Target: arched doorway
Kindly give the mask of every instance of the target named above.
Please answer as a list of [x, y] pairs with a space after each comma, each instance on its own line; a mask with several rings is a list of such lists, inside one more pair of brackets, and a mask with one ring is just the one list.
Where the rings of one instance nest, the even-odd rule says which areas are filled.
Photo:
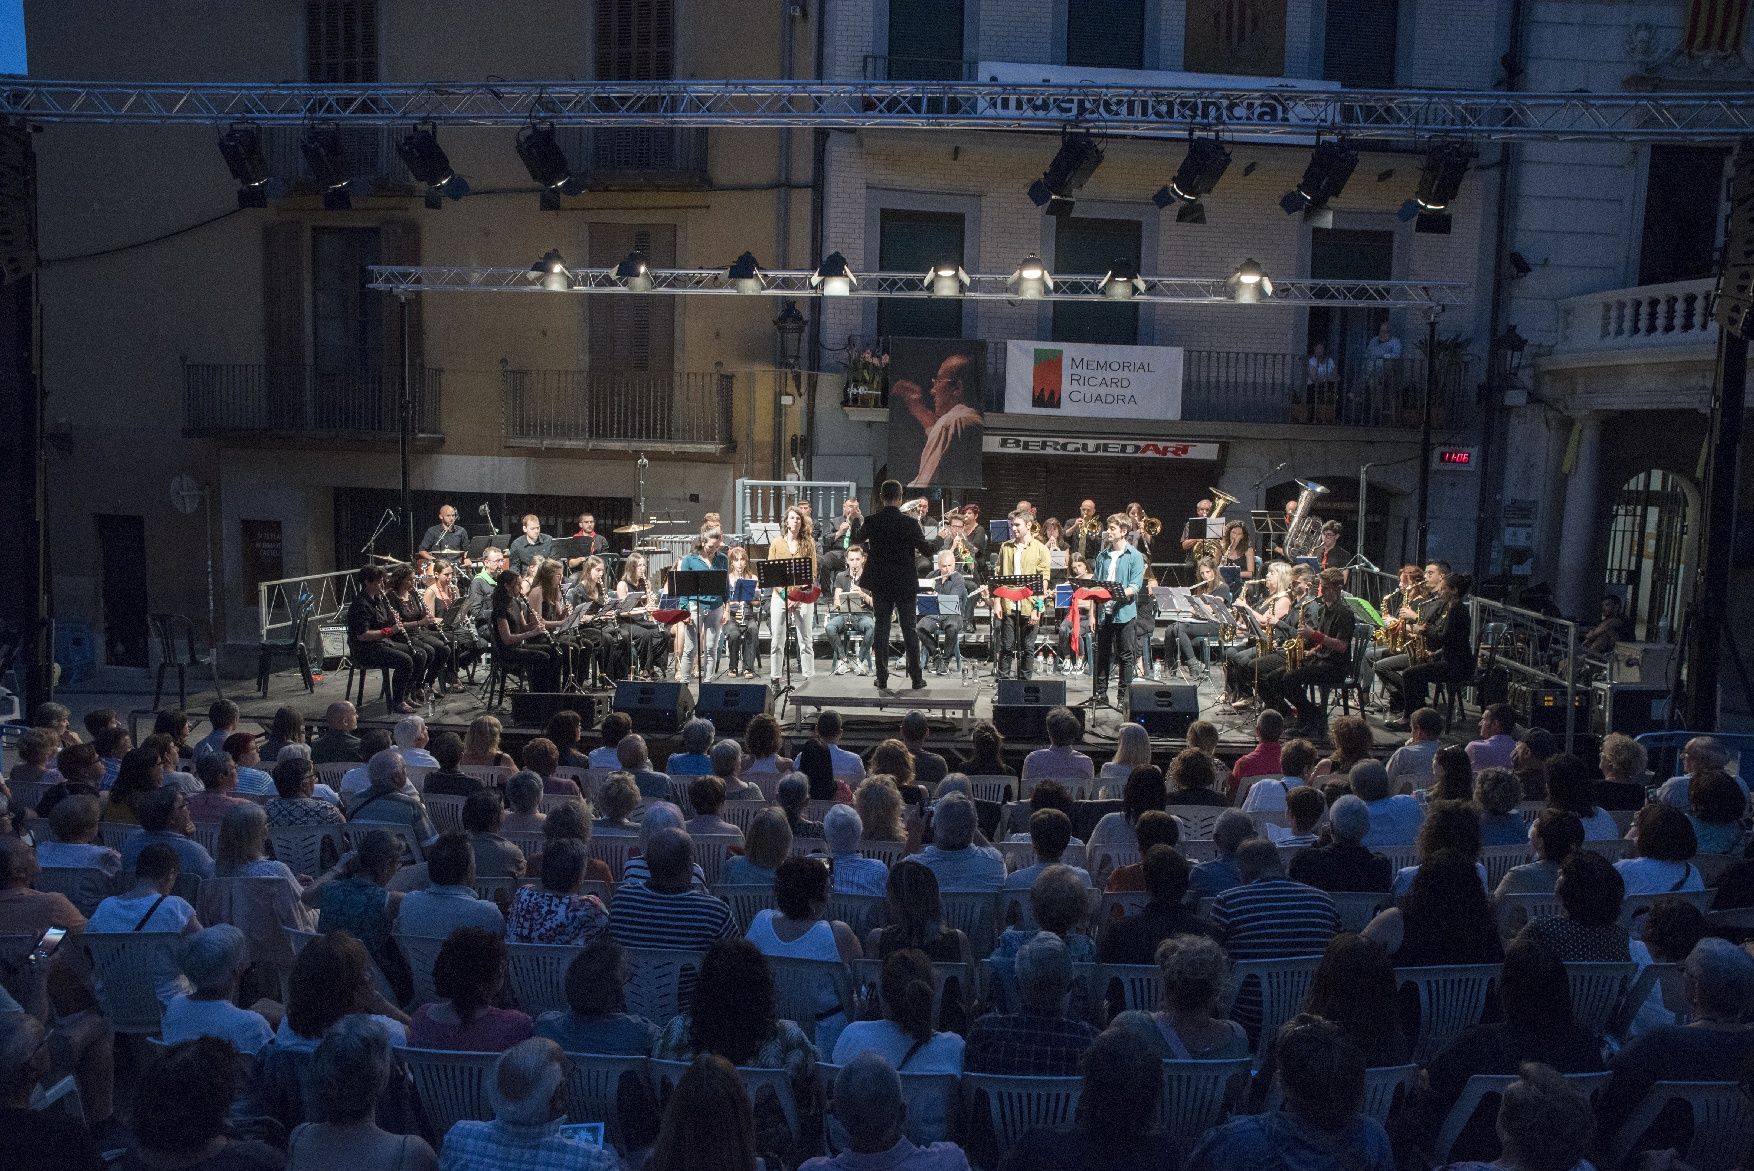
[[1622, 595], [1626, 602], [1625, 614], [1634, 622], [1635, 638], [1642, 641], [1668, 641], [1678, 629], [1694, 558], [1698, 498], [1695, 488], [1685, 478], [1665, 470], [1647, 469], [1623, 483], [1614, 498], [1609, 528], [1604, 592]]

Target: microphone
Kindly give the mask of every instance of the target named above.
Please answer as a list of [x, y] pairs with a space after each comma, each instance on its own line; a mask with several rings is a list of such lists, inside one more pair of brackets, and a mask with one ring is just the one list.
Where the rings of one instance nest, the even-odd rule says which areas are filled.
[[484, 518], [490, 517], [489, 505], [484, 502], [478, 506], [478, 514]]

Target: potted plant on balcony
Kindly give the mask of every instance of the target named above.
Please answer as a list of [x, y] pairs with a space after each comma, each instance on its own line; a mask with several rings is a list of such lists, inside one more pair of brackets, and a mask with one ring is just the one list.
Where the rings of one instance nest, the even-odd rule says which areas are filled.
[[849, 358], [845, 396], [845, 406], [876, 407], [883, 404], [887, 388], [887, 369], [890, 359], [887, 353], [868, 347]]

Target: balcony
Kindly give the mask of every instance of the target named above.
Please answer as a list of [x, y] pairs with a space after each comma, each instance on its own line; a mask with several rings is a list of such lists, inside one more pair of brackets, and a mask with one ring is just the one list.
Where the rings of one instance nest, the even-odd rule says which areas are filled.
[[708, 132], [706, 128], [617, 127], [613, 128], [565, 128], [556, 136], [587, 189], [598, 190], [702, 188], [709, 186], [708, 161]]
[[673, 450], [715, 454], [734, 450], [733, 416], [734, 377], [716, 372], [665, 372], [631, 373], [582, 370], [508, 370], [504, 372], [505, 435], [508, 446], [559, 447], [626, 451], [648, 444], [662, 444]]
[[1555, 355], [1603, 352], [1631, 353], [1675, 346], [1716, 346], [1718, 329], [1713, 315], [1715, 282], [1709, 277], [1693, 280], [1606, 291], [1563, 299], [1558, 302], [1558, 340], [1553, 351]]
[[[399, 434], [397, 403], [399, 376], [379, 370], [335, 374], [300, 365], [185, 363], [184, 368], [184, 434], [191, 436], [257, 435], [274, 437], [303, 436], [381, 439]], [[441, 439], [441, 369], [416, 369], [412, 382], [415, 433], [422, 438]]]

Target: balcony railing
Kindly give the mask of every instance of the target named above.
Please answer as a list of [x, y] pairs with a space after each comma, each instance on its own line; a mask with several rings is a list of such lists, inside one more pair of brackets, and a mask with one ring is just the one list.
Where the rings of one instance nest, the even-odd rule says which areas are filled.
[[733, 448], [734, 377], [728, 374], [691, 372], [620, 373], [585, 370], [507, 370], [503, 373], [506, 441], [513, 445], [597, 447], [623, 449], [649, 442], [723, 452]]
[[[1350, 426], [1419, 427], [1428, 369], [1423, 355], [1372, 361], [1361, 358], [1337, 363], [1333, 380], [1311, 383], [1308, 357], [1299, 353], [1184, 350], [1181, 419], [1192, 421], [1270, 424], [1303, 423]], [[1469, 364], [1467, 357], [1440, 354], [1431, 388], [1433, 425], [1448, 426], [1462, 422]], [[982, 406], [985, 412], [1002, 413], [1005, 409], [1006, 339], [987, 339]], [[886, 384], [882, 376], [866, 380], [851, 374], [842, 402], [848, 407], [881, 407], [887, 405]], [[849, 354], [887, 353], [887, 339], [849, 339]]]
[[[397, 404], [399, 377], [377, 370], [337, 374], [319, 371], [311, 367], [265, 364], [188, 364], [184, 366], [184, 432], [191, 435], [239, 434], [364, 436], [382, 437], [399, 433]], [[415, 370], [412, 384], [415, 431], [419, 436], [441, 437], [441, 370], [426, 368]]]
[[614, 127], [610, 128], [566, 128], [557, 136], [573, 167], [588, 188], [600, 190], [606, 189], [700, 187], [709, 185], [707, 128]]
[[1636, 349], [1691, 344], [1716, 345], [1717, 327], [1713, 314], [1714, 282], [1709, 277], [1693, 280], [1612, 290], [1563, 299], [1558, 304], [1559, 338], [1555, 353]]

